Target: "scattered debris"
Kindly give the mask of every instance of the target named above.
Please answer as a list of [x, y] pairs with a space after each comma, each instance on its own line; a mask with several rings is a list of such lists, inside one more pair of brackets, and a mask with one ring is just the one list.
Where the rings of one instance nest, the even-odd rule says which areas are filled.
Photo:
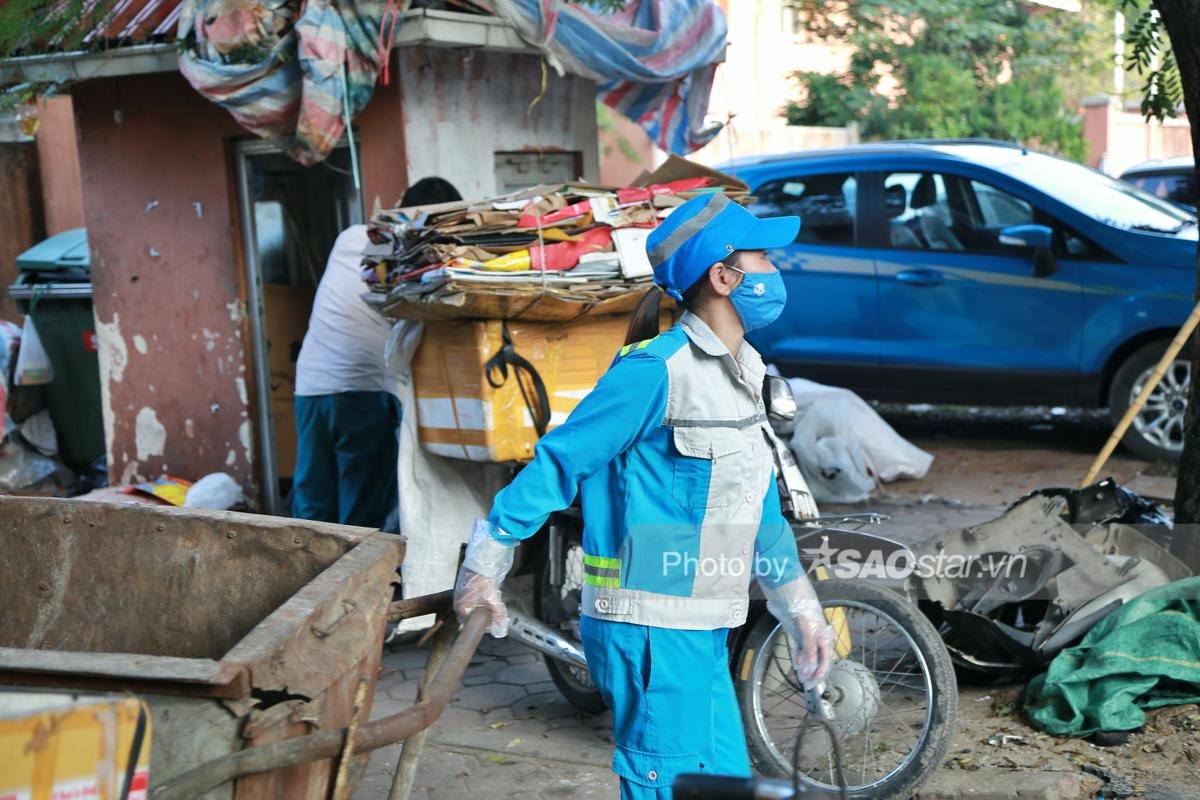
[[1001, 747], [1010, 744], [1026, 744], [1026, 740], [1024, 736], [1013, 734], [1000, 734], [989, 737], [986, 741], [990, 745], [996, 747]]
[[241, 487], [234, 478], [225, 473], [213, 473], [203, 477], [190, 487], [187, 492], [184, 506], [224, 510], [232, 509], [245, 503], [245, 497]]
[[1036, 672], [1123, 603], [1151, 589], [1192, 575], [1188, 567], [1168, 552], [1170, 518], [1153, 503], [1106, 480], [1085, 489], [1044, 489], [1022, 498], [998, 519], [954, 533], [935, 537], [913, 549], [918, 565], [935, 565], [936, 569], [918, 571], [908, 587], [940, 630], [954, 660], [962, 666], [995, 674]]

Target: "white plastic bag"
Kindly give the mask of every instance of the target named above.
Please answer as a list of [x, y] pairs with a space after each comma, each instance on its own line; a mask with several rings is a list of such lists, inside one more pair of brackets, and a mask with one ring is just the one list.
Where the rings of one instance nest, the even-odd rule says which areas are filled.
[[17, 441], [11, 439], [0, 446], [0, 490], [12, 491], [32, 486], [56, 473], [58, 467], [54, 461], [38, 454]]
[[19, 427], [20, 436], [25, 442], [42, 455], [50, 457], [58, 454], [58, 443], [56, 431], [48, 409], [43, 409], [24, 420]]
[[817, 502], [853, 503], [866, 500], [876, 484], [907, 477], [920, 478], [925, 476], [934, 457], [906, 441], [862, 399], [849, 390], [821, 385], [804, 379], [794, 378], [788, 381], [797, 402], [795, 426], [790, 445]]
[[54, 376], [53, 367], [41, 342], [31, 315], [26, 315], [21, 341], [15, 369], [14, 384], [26, 386], [52, 383]]
[[[423, 324], [403, 321], [394, 325], [385, 352], [385, 361], [390, 375], [391, 391], [401, 399], [402, 409], [398, 470], [400, 530], [408, 539], [401, 568], [403, 597], [407, 599], [453, 588], [457, 577], [460, 548], [471, 531], [476, 517], [486, 517], [496, 493], [508, 482], [509, 469], [506, 465], [456, 460], [426, 452], [419, 441], [417, 402], [412, 379], [411, 362], [423, 334]], [[435, 614], [400, 621], [395, 628], [400, 633], [426, 630], [435, 620]]]
[[186, 495], [184, 507], [223, 510], [232, 508], [245, 499], [241, 486], [227, 473], [213, 473], [203, 477], [192, 485]]

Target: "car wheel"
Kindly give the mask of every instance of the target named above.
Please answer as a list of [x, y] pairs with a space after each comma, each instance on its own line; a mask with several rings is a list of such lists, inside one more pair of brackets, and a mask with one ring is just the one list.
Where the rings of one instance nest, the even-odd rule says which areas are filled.
[[[1191, 360], [1186, 348], [1170, 365], [1123, 437], [1122, 444], [1136, 455], [1149, 460], [1178, 460], [1182, 451], [1185, 419], [1191, 380]], [[1147, 344], [1134, 351], [1117, 370], [1109, 391], [1110, 420], [1116, 425], [1142, 390], [1169, 344], [1164, 340]]]

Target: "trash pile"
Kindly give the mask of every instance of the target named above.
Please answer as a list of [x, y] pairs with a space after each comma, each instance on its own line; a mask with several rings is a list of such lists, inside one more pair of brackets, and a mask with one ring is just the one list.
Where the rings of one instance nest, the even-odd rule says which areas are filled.
[[1170, 553], [1171, 521], [1162, 508], [1107, 479], [1083, 489], [1051, 488], [1028, 494], [997, 519], [957, 532], [936, 536], [912, 548], [919, 568], [910, 579], [909, 591], [940, 630], [952, 658], [961, 666], [997, 676], [1037, 672], [1111, 613], [1146, 592], [1193, 576], [1188, 566]]
[[30, 318], [26, 317], [25, 329], [5, 320], [0, 320], [0, 492], [25, 489], [49, 478], [59, 471], [59, 466], [52, 458], [58, 454], [57, 435], [48, 411], [39, 400], [36, 390], [53, 378], [53, 371]]
[[540, 186], [488, 200], [379, 211], [368, 226], [370, 242], [363, 259], [363, 278], [372, 292], [372, 303], [387, 316], [398, 319], [520, 319], [540, 321], [565, 321], [584, 316], [629, 312], [650, 283], [652, 271], [644, 249], [647, 233], [676, 207], [699, 193], [722, 192], [741, 203], [748, 201], [748, 188], [737, 179], [673, 156], [658, 169], [628, 188], [612, 188], [580, 183]]
[[[926, 476], [934, 457], [904, 439], [866, 401], [850, 390], [821, 384], [801, 378], [789, 378], [788, 382], [797, 404], [796, 417], [789, 423], [776, 423], [776, 432], [786, 436], [814, 500], [818, 503], [857, 503], [867, 501], [873, 492], [883, 484], [902, 479], [919, 479]], [[773, 365], [767, 368], [769, 373], [779, 375], [778, 369]]]

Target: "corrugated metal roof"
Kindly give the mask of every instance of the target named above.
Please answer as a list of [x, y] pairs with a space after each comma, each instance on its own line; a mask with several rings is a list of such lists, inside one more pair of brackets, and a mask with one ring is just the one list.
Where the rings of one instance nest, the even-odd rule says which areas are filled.
[[[66, 31], [35, 46], [28, 46], [23, 53], [0, 61], [0, 86], [21, 82], [68, 82], [126, 75], [175, 71], [178, 64], [175, 31], [180, 15], [179, 0], [89, 0], [89, 5], [80, 13], [68, 36]], [[493, 16], [419, 8], [405, 13], [403, 24], [398, 27], [394, 46], [425, 46], [482, 49], [500, 52], [536, 53], [510, 25]], [[99, 3], [109, 3], [104, 20], [92, 23]]]
[[180, 15], [180, 0], [116, 0], [109, 12], [84, 38], [85, 43], [102, 42], [137, 43], [172, 38]]
[[[134, 44], [173, 39], [180, 12], [180, 0], [90, 0], [80, 18], [91, 28], [83, 35], [82, 42], [89, 47], [105, 44]], [[98, 22], [91, 22], [99, 16]]]
[[[29, 28], [29, 38], [11, 55], [16, 57], [82, 52], [95, 52], [124, 46], [172, 42], [180, 15], [180, 0], [84, 0], [81, 7], [72, 8], [68, 0], [61, 0], [56, 6], [52, 6], [45, 20]], [[0, 7], [5, 6], [9, 0], [0, 0]]]

